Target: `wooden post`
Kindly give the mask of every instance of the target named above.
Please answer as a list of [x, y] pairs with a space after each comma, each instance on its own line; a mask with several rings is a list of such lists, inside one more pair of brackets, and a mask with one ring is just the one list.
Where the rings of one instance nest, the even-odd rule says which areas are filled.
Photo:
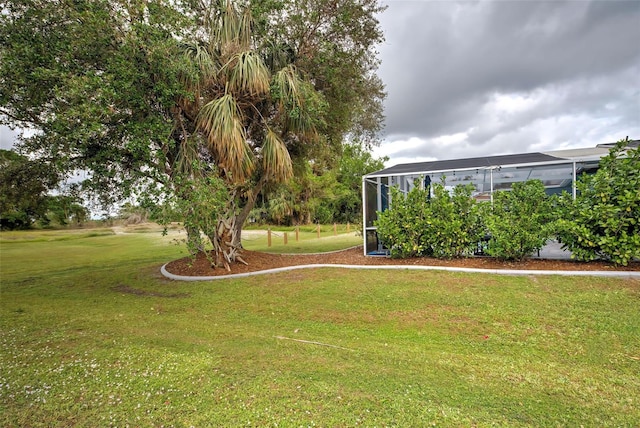
[[296, 226], [295, 231], [295, 237], [297, 243], [299, 240], [299, 226]]
[[334, 236], [338, 235], [337, 234], [337, 225], [335, 222], [333, 226], [334, 232]]
[[320, 224], [318, 224], [317, 227], [317, 238], [320, 238]]
[[271, 230], [272, 229], [268, 228], [267, 241], [268, 241], [267, 244], [268, 242], [268, 247], [271, 247], [272, 243]]
[[284, 245], [287, 245], [288, 243], [288, 233], [286, 232], [284, 232]]

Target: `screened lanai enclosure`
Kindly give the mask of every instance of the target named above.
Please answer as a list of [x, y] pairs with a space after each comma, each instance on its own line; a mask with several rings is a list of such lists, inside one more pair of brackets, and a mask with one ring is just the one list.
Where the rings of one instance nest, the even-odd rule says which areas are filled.
[[591, 148], [564, 150], [541, 153], [542, 152], [472, 158], [401, 164], [368, 174], [363, 177], [363, 224], [364, 250], [366, 255], [386, 254], [386, 250], [377, 237], [375, 222], [379, 211], [386, 211], [392, 204], [389, 188], [395, 186], [406, 195], [415, 185], [428, 189], [431, 183], [444, 183], [446, 189], [451, 189], [458, 185], [472, 184], [474, 188], [473, 197], [480, 201], [492, 202], [494, 192], [501, 190], [510, 190], [514, 183], [535, 179], [542, 180], [548, 194], [560, 193], [567, 190], [575, 198], [576, 192], [575, 183], [578, 175], [596, 172], [601, 158], [608, 154], [614, 144], [604, 144]]

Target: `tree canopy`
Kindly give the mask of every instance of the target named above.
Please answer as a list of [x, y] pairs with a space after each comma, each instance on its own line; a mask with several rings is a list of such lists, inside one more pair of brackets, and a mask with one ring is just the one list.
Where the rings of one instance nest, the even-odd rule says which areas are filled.
[[153, 2], [142, 11], [143, 2], [119, 3], [100, 0], [69, 2], [20, 0], [9, 2], [0, 19], [0, 112], [4, 124], [37, 130], [35, 135], [22, 141], [20, 148], [37, 157], [59, 172], [69, 174], [78, 169], [89, 170], [91, 175], [84, 185], [100, 194], [106, 203], [140, 190], [142, 183], [162, 181], [164, 148], [168, 143], [172, 127], [171, 108], [183, 90], [177, 79], [177, 70], [182, 67], [172, 34], [185, 19], [160, 2]]

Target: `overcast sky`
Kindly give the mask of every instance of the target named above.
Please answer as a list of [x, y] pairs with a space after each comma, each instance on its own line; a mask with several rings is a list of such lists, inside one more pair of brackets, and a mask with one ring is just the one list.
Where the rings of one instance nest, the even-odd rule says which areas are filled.
[[387, 166], [408, 162], [596, 146], [600, 143], [614, 142], [622, 138], [640, 139], [640, 0], [614, 1], [514, 1], [386, 1], [387, 9], [379, 18], [387, 40], [379, 48], [382, 63], [379, 72], [388, 93], [385, 104], [386, 124], [383, 144], [374, 151], [377, 156], [390, 156]]
[[16, 138], [18, 134], [16, 131], [13, 131], [6, 126], [0, 125], [0, 149], [3, 149], [7, 150], [12, 148]]
[[[385, 84], [388, 95], [385, 105], [386, 124], [383, 144], [374, 151], [376, 156], [390, 156], [387, 166], [407, 162], [584, 147], [615, 141], [626, 136], [640, 139], [640, 0], [562, 1], [514, 1], [385, 1], [389, 8], [379, 17], [387, 41], [379, 47], [382, 62], [379, 73]], [[0, 147], [9, 148], [15, 135], [6, 128], [0, 128]]]

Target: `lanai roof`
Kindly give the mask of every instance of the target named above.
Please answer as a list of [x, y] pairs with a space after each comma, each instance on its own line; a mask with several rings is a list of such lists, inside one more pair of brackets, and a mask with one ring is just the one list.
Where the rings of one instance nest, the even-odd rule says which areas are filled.
[[400, 164], [366, 175], [369, 176], [400, 175], [416, 173], [422, 173], [436, 171], [441, 171], [472, 168], [481, 168], [499, 165], [503, 166], [510, 165], [536, 163], [544, 163], [561, 159], [542, 153], [526, 153], [509, 155], [482, 157], [424, 162]]
[[[538, 152], [469, 158], [398, 164], [366, 175], [368, 178], [388, 176], [395, 176], [470, 169], [495, 167], [548, 165], [566, 162], [594, 161], [599, 159], [607, 154], [612, 145], [601, 145], [591, 148], [570, 149], [546, 152]], [[632, 147], [637, 146], [638, 140], [632, 140], [628, 146]]]

